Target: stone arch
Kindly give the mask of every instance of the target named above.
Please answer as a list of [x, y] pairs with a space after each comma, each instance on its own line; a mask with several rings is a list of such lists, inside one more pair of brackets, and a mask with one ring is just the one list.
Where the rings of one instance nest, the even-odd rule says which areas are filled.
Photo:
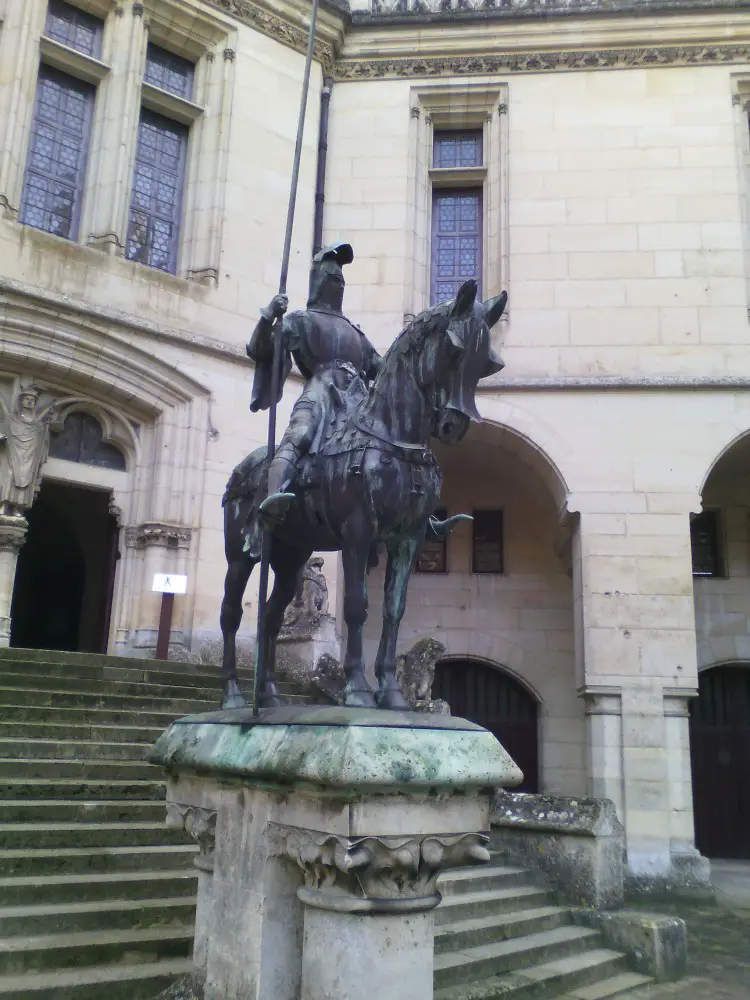
[[141, 443], [132, 423], [120, 411], [85, 396], [67, 396], [56, 402], [56, 420], [53, 426], [53, 432], [62, 428], [68, 417], [81, 413], [91, 416], [98, 422], [102, 432], [102, 442], [116, 447], [123, 455], [128, 469], [137, 464], [141, 455]]

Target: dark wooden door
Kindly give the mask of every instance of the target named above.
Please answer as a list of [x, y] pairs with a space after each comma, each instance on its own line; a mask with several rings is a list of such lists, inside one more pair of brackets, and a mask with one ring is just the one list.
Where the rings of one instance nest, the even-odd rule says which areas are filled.
[[704, 671], [699, 677], [699, 696], [691, 705], [690, 721], [693, 791], [697, 846], [702, 853], [712, 858], [750, 858], [750, 667], [730, 666]]
[[449, 703], [453, 715], [465, 718], [486, 728], [495, 735], [523, 772], [524, 780], [517, 790], [532, 792], [538, 791], [537, 703], [533, 697], [512, 677], [482, 662], [471, 660], [448, 660], [437, 663], [433, 693], [433, 698], [441, 698]]

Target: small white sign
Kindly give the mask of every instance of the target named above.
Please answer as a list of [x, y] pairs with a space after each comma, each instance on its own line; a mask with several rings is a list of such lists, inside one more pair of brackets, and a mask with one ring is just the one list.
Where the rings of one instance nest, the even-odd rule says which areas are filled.
[[187, 588], [187, 575], [163, 574], [155, 574], [153, 584], [152, 591], [156, 592], [178, 594], [186, 594]]

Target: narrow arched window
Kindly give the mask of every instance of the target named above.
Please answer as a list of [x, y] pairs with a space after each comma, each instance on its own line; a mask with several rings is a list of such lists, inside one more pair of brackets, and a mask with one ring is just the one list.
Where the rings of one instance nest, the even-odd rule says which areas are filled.
[[103, 441], [103, 433], [99, 421], [90, 414], [82, 412], [73, 412], [66, 417], [62, 429], [51, 434], [50, 447], [50, 456], [78, 463], [121, 471], [126, 471], [126, 460], [122, 452], [114, 445]]

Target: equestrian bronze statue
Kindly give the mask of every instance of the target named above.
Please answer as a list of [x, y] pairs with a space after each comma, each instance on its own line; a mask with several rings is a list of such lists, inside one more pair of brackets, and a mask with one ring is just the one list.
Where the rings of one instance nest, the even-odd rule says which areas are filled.
[[[271, 533], [270, 561], [275, 583], [265, 608], [262, 660], [267, 665], [259, 700], [263, 708], [279, 704], [274, 680], [275, 644], [287, 606], [296, 596], [299, 573], [314, 551], [341, 551], [344, 577], [344, 616], [347, 633], [344, 666], [346, 677], [345, 706], [409, 710], [396, 678], [396, 646], [411, 573], [425, 538], [444, 537], [460, 516], [441, 522], [431, 517], [440, 497], [442, 476], [429, 444], [431, 436], [450, 444], [462, 440], [471, 421], [480, 421], [474, 398], [478, 381], [504, 367], [490, 345], [490, 331], [505, 309], [507, 293], [483, 303], [477, 300], [476, 281], [464, 282], [453, 301], [431, 307], [407, 325], [382, 359], [361, 331], [343, 316], [344, 265], [354, 259], [350, 245], [340, 244], [321, 251], [313, 261], [307, 310], [286, 314], [286, 296], [276, 296], [262, 314], [247, 350], [256, 365], [252, 410], [271, 406], [271, 362], [275, 337], [283, 337], [281, 387], [294, 359], [306, 382], [281, 443], [269, 467], [264, 447], [253, 452], [232, 472], [224, 497], [225, 550], [228, 564], [222, 608], [224, 709], [246, 705], [237, 681], [235, 640], [242, 616], [242, 598], [252, 570], [260, 560], [263, 528]], [[387, 551], [382, 632], [374, 669], [379, 688], [374, 692], [364, 674], [363, 629], [367, 614], [367, 571], [376, 564], [381, 547]]]

